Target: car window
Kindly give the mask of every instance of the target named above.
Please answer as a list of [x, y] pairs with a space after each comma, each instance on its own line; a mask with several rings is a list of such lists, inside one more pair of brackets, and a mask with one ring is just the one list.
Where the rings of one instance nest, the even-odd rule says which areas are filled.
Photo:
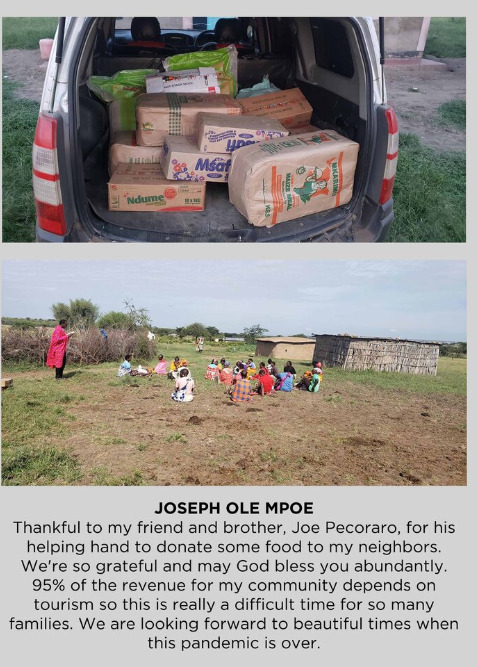
[[337, 21], [333, 20], [317, 18], [312, 18], [311, 21], [315, 52], [316, 62], [318, 66], [351, 79], [354, 74], [354, 69], [352, 56], [347, 36], [346, 30], [343, 24]]
[[[216, 24], [219, 18], [233, 18], [231, 17], [157, 17], [161, 27], [161, 30], [196, 30], [200, 31], [207, 30], [214, 30]], [[116, 30], [130, 30], [131, 26], [132, 17], [116, 17], [115, 26]]]

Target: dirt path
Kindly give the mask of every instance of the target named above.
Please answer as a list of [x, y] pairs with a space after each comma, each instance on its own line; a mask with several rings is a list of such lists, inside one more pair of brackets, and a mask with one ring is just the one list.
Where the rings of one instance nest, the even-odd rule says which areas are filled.
[[[427, 71], [423, 73], [407, 67], [386, 67], [385, 71], [389, 103], [395, 108], [401, 132], [411, 132], [417, 134], [426, 145], [442, 150], [465, 150], [466, 134], [460, 131], [444, 128], [436, 123], [436, 111], [441, 103], [457, 99], [466, 99], [466, 59], [446, 59], [447, 71]], [[40, 101], [46, 65], [41, 59], [39, 50], [13, 50], [3, 51], [3, 67], [5, 75], [22, 84], [22, 88], [17, 93], [19, 97]]]

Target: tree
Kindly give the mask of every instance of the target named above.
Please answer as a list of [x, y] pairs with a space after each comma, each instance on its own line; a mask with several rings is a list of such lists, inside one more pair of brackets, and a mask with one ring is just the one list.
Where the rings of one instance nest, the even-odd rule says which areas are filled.
[[69, 327], [74, 327], [87, 328], [94, 325], [99, 315], [99, 308], [89, 300], [80, 298], [81, 299], [70, 300], [69, 305], [62, 303], [53, 304], [52, 311], [56, 320], [67, 319]]
[[70, 309], [68, 305], [64, 303], [60, 302], [52, 305], [51, 309], [54, 317], [57, 322], [63, 319], [70, 321]]
[[78, 299], [70, 301], [70, 323], [74, 326], [78, 326], [83, 328], [87, 328], [94, 325], [99, 315], [99, 308], [89, 300], [85, 299]]
[[110, 311], [100, 317], [97, 323], [99, 327], [106, 329], [131, 330], [131, 321], [129, 316], [125, 313], [117, 311]]
[[207, 328], [201, 323], [196, 322], [182, 328], [179, 335], [182, 338], [186, 336], [190, 336], [194, 338], [201, 337], [209, 337], [209, 333]]
[[206, 328], [208, 332], [208, 337], [213, 340], [220, 337], [220, 332], [216, 327], [212, 326], [207, 326]]
[[253, 325], [244, 329], [242, 335], [247, 343], [254, 343], [256, 339], [261, 337], [265, 333], [269, 331], [266, 329], [257, 324], [258, 325]]
[[126, 312], [130, 320], [130, 325], [133, 330], [140, 328], [146, 328], [150, 329], [152, 325], [150, 319], [148, 311], [146, 308], [137, 308], [131, 300], [123, 300], [126, 308]]

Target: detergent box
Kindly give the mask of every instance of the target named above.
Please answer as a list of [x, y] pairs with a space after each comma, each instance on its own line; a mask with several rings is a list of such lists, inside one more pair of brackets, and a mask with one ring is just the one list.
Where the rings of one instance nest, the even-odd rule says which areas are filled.
[[177, 181], [198, 181], [227, 182], [232, 155], [224, 153], [201, 153], [193, 137], [176, 136], [171, 135], [164, 138], [163, 150], [161, 161], [166, 177]]
[[220, 87], [216, 71], [214, 67], [202, 67], [195, 69], [174, 71], [161, 73], [146, 77], [146, 93], [175, 92], [212, 93], [220, 93]]
[[196, 139], [200, 151], [205, 152], [231, 153], [241, 147], [269, 139], [287, 136], [289, 132], [278, 121], [264, 117], [246, 116], [232, 116], [221, 114], [200, 113], [197, 120]]

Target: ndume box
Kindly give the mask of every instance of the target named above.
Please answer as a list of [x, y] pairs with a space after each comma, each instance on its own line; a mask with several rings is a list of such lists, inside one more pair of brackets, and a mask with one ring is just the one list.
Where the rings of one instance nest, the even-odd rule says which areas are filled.
[[189, 182], [177, 183], [166, 179], [161, 164], [136, 164], [120, 164], [108, 183], [109, 205], [109, 211], [200, 211], [205, 209], [205, 182]]

